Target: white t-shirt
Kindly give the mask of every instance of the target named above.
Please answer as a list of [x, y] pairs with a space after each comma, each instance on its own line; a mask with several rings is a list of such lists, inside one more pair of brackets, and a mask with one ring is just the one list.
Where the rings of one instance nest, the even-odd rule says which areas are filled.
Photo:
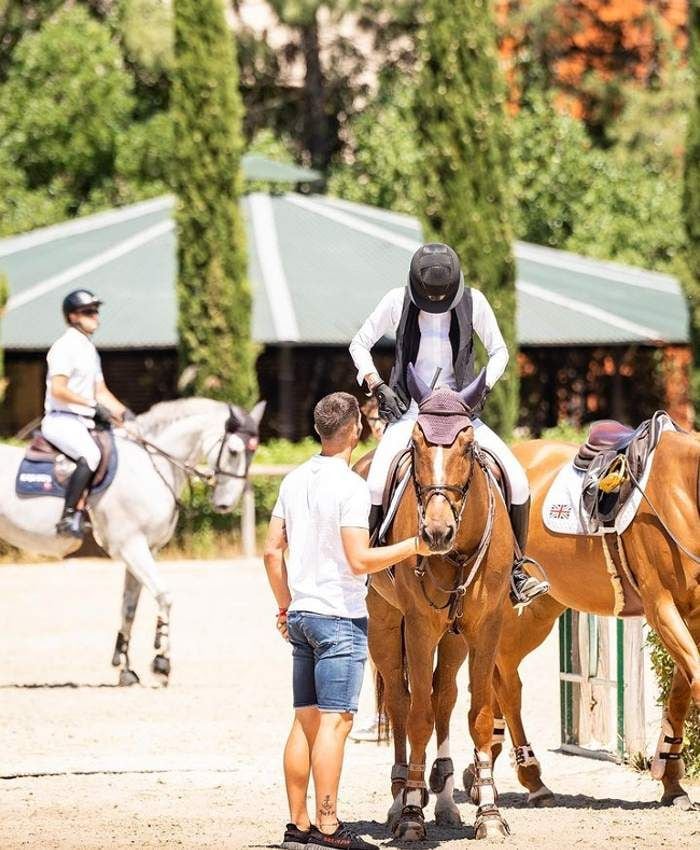
[[317, 455], [286, 476], [281, 485], [279, 495], [272, 515], [284, 520], [289, 550], [286, 560], [288, 582], [292, 597], [290, 609], [344, 617], [358, 618], [367, 616], [365, 599], [367, 590], [365, 577], [354, 575], [346, 558], [341, 537], [341, 527], [368, 528], [370, 497], [366, 482], [348, 467], [342, 459]]
[[69, 327], [65, 332], [51, 347], [47, 355], [48, 368], [46, 385], [45, 412], [60, 411], [68, 411], [86, 416], [92, 416], [94, 412], [93, 408], [78, 404], [66, 403], [55, 399], [51, 392], [51, 380], [54, 376], [61, 375], [68, 377], [68, 389], [94, 402], [97, 383], [103, 381], [103, 376], [99, 354], [89, 337], [73, 327]]

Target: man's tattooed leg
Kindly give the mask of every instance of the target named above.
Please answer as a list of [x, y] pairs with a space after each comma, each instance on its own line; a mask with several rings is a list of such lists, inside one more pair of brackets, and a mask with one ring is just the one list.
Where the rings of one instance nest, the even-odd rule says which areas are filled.
[[338, 825], [336, 810], [336, 802], [330, 795], [326, 795], [322, 801], [319, 810], [319, 827], [322, 832], [331, 833], [337, 829]]

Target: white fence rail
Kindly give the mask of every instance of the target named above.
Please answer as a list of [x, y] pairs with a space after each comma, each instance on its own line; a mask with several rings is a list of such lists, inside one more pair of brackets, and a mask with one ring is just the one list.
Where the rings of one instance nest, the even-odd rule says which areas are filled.
[[[243, 553], [247, 557], [253, 557], [256, 553], [256, 528], [257, 524], [256, 517], [255, 500], [253, 488], [249, 479], [246, 485], [242, 499], [241, 532]], [[282, 477], [295, 468], [296, 464], [274, 465], [253, 464], [249, 474], [250, 478], [257, 477]]]

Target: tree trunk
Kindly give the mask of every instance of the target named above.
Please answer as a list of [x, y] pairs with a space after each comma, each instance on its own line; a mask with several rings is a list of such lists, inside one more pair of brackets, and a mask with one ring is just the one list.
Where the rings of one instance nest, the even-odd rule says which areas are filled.
[[328, 137], [328, 121], [326, 113], [326, 104], [325, 81], [321, 64], [318, 22], [315, 16], [311, 22], [302, 26], [300, 30], [302, 51], [304, 56], [306, 69], [304, 99], [304, 133], [305, 145], [311, 156], [313, 167], [324, 171], [328, 164], [328, 152], [330, 148]]

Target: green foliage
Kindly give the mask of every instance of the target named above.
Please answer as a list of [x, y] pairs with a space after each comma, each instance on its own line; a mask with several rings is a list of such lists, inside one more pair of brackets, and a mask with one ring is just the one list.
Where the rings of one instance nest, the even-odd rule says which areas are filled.
[[[683, 213], [687, 238], [687, 263], [688, 273], [683, 280], [690, 303], [692, 319], [691, 324], [695, 348], [695, 363], [700, 371], [700, 0], [692, 0], [690, 19], [691, 43], [690, 61], [693, 74], [693, 94], [687, 132], [683, 198]], [[697, 408], [700, 408], [700, 397], [696, 392], [694, 397]]]
[[120, 137], [118, 141], [115, 169], [117, 176], [139, 188], [140, 193], [145, 197], [166, 192], [172, 184], [173, 178], [172, 157], [174, 141], [173, 121], [168, 112], [158, 112], [145, 121], [131, 124]]
[[175, 144], [175, 167], [174, 184], [177, 194], [179, 335], [182, 367], [194, 367], [194, 380], [190, 389], [195, 393], [249, 405], [257, 395], [254, 362], [255, 350], [250, 338], [251, 298], [246, 275], [247, 262], [243, 224], [238, 202], [243, 185], [240, 171], [242, 106], [237, 87], [238, 74], [231, 35], [227, 25], [221, 0], [175, 0], [175, 76], [172, 94], [172, 110]]
[[57, 185], [71, 196], [72, 205], [80, 202], [112, 172], [118, 138], [130, 122], [133, 105], [132, 81], [125, 69], [120, 51], [106, 27], [93, 19], [83, 7], [65, 8], [45, 24], [39, 32], [26, 35], [16, 49], [6, 82], [0, 89], [0, 144], [10, 160], [24, 175], [26, 188], [51, 190]]
[[591, 155], [586, 174], [588, 187], [573, 208], [574, 231], [565, 244], [566, 249], [602, 259], [610, 259], [654, 270], [669, 270], [674, 262], [682, 253], [684, 241], [681, 216], [681, 184], [671, 176], [657, 173], [654, 168], [628, 157], [617, 156], [612, 152], [595, 151]]
[[[663, 646], [656, 632], [650, 631], [648, 637], [648, 642], [651, 647], [651, 661], [660, 689], [660, 704], [666, 704], [670, 692], [674, 668], [674, 663]], [[685, 725], [685, 740], [684, 757], [687, 775], [691, 777], [700, 777], [700, 711], [697, 707], [691, 706]]]
[[412, 107], [413, 91], [406, 83], [387, 89], [350, 123], [348, 128], [349, 148], [335, 163], [328, 182], [328, 193], [348, 200], [364, 203], [386, 209], [413, 214], [418, 207], [417, 194], [419, 155], [415, 137], [416, 131]]
[[[295, 154], [291, 139], [287, 136], [277, 137], [271, 128], [264, 128], [257, 131], [246, 150], [246, 154], [258, 154], [280, 163], [295, 164]], [[266, 192], [270, 194], [280, 194], [294, 189], [294, 183], [288, 184], [258, 180], [256, 181], [246, 181], [246, 193], [259, 192]]]
[[420, 211], [426, 239], [448, 242], [459, 254], [467, 283], [482, 290], [494, 309], [511, 355], [510, 367], [491, 392], [486, 410], [489, 420], [501, 434], [510, 434], [514, 425], [518, 406], [518, 377], [515, 365], [515, 268], [512, 250], [510, 195], [509, 141], [504, 106], [504, 86], [500, 76], [491, 0], [428, 0], [423, 6], [423, 19], [418, 41], [421, 64], [415, 106], [418, 143], [421, 156], [419, 167]]
[[514, 231], [520, 240], [561, 248], [572, 233], [576, 223], [576, 207], [588, 185], [589, 158], [591, 145], [582, 123], [570, 116], [555, 109], [548, 95], [534, 91], [512, 122], [512, 149], [513, 189], [516, 201], [514, 220]]

